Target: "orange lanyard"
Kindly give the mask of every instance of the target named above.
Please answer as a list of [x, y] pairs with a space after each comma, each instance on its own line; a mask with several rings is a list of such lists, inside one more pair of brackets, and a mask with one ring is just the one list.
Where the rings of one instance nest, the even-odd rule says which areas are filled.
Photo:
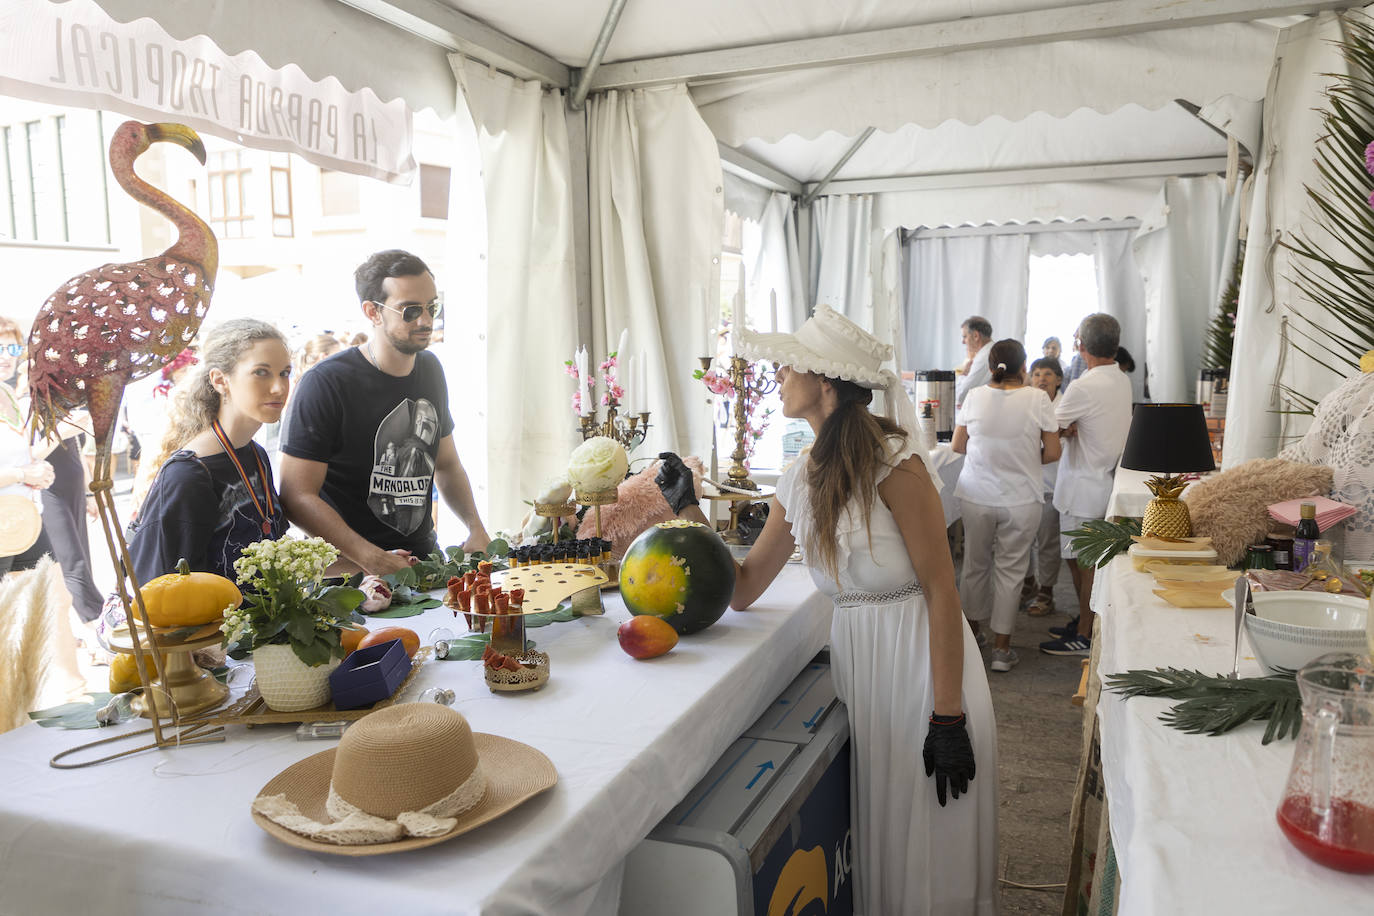
[[266, 510], [265, 512], [240, 461], [217, 419], [212, 421], [212, 429], [243, 481], [254, 506], [262, 520], [261, 527], [264, 535], [270, 536], [272, 532], [272, 518], [274, 510], [270, 487], [268, 486], [266, 472], [260, 455], [254, 449], [254, 454], [258, 467], [261, 481], [263, 482]]

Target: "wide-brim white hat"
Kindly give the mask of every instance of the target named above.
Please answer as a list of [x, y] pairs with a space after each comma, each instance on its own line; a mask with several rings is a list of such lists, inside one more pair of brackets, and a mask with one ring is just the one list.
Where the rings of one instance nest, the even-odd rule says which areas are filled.
[[892, 358], [893, 348], [828, 306], [819, 303], [811, 317], [794, 333], [763, 333], [742, 329], [738, 333], [740, 354], [747, 359], [770, 361], [797, 371], [817, 374], [829, 378], [841, 378], [870, 389], [883, 389], [889, 387], [893, 374], [881, 368], [884, 361]]

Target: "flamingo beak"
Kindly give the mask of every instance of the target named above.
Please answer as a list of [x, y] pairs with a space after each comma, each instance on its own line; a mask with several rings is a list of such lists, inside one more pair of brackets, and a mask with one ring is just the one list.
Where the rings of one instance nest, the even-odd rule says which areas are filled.
[[180, 146], [191, 152], [203, 166], [206, 162], [206, 153], [202, 140], [194, 130], [184, 124], [163, 122], [146, 125], [146, 134], [149, 142], [170, 142]]

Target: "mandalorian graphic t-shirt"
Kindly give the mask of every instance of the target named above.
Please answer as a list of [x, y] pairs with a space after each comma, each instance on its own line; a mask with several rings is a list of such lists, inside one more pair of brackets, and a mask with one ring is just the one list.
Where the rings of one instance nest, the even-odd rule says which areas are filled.
[[283, 427], [282, 452], [291, 456], [329, 464], [320, 495], [354, 531], [382, 549], [405, 549], [425, 557], [437, 546], [430, 508], [439, 439], [452, 433], [453, 421], [448, 406], [446, 379], [436, 356], [426, 351], [418, 353], [412, 373], [402, 379], [379, 371], [357, 348], [349, 348], [324, 360], [303, 375], [291, 398]]

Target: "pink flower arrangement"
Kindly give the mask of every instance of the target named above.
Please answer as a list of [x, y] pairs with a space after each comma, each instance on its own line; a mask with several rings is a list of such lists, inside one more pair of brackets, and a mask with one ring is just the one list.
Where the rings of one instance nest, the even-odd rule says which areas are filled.
[[[758, 418], [754, 416], [762, 397], [758, 390], [767, 370], [763, 362], [750, 363], [745, 379], [745, 401], [746, 435], [744, 439], [745, 454], [752, 457], [756, 442], [763, 436], [769, 424], [773, 410], [767, 408]], [[714, 370], [695, 370], [692, 377], [703, 382], [713, 394], [730, 399], [736, 398], [736, 390], [728, 375], [719, 373]]]
[[[607, 406], [618, 406], [624, 398], [625, 394], [623, 387], [619, 384], [617, 375], [618, 355], [613, 351], [606, 359], [598, 365], [604, 390], [600, 400], [601, 404]], [[589, 370], [588, 379], [582, 379], [576, 363], [572, 360], [564, 360], [565, 373], [577, 382], [577, 386], [572, 396], [571, 405], [574, 413], [580, 416], [582, 412], [584, 390], [595, 404], [595, 378]]]

